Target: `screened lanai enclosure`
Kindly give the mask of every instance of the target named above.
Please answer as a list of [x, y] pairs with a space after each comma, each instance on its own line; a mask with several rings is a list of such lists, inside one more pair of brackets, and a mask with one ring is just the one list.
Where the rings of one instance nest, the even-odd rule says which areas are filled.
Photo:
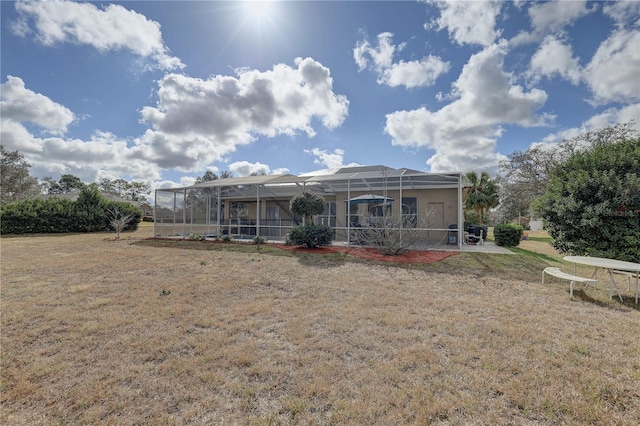
[[420, 244], [428, 248], [443, 245], [461, 247], [460, 229], [463, 222], [462, 194], [465, 183], [461, 173], [427, 173], [403, 168], [395, 169], [383, 166], [341, 168], [331, 173], [303, 175], [268, 175], [217, 179], [184, 187], [159, 189], [155, 190], [154, 235], [158, 237], [191, 238], [195, 236], [210, 238], [228, 236], [234, 239], [252, 239], [259, 236], [267, 240], [284, 240], [293, 227], [304, 224], [303, 218], [292, 213], [289, 208], [289, 200], [305, 191], [322, 195], [326, 201], [324, 213], [314, 217], [314, 223], [329, 225], [332, 229], [335, 242], [355, 244], [354, 232], [364, 226], [375, 226], [375, 219], [385, 220], [390, 217], [400, 217], [399, 226], [410, 228], [412, 233], [420, 233]]

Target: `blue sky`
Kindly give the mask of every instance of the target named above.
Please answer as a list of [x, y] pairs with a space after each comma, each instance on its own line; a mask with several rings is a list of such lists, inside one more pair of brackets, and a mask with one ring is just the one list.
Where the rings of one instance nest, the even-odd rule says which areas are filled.
[[483, 170], [495, 173], [502, 158], [537, 143], [551, 144], [584, 131], [634, 119], [640, 123], [640, 2], [421, 1], [417, 2], [181, 2], [167, 1], [82, 3], [60, 0], [48, 2], [1, 2], [2, 144], [8, 149], [21, 151], [32, 165], [31, 174], [40, 177], [71, 173], [86, 182], [120, 178], [144, 181], [155, 187], [189, 184], [206, 171], [232, 171], [236, 177], [256, 172], [299, 174], [339, 166], [381, 164], [433, 172]]

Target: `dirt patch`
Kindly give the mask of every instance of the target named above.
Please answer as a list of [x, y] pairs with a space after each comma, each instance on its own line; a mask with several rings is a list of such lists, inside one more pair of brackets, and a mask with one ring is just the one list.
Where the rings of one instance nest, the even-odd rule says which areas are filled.
[[275, 246], [281, 249], [286, 250], [322, 255], [337, 253], [343, 253], [363, 259], [376, 261], [398, 263], [423, 263], [427, 264], [441, 261], [449, 257], [457, 255], [457, 252], [449, 252], [412, 250], [399, 255], [387, 255], [373, 248], [333, 246], [321, 247], [311, 249], [298, 246], [290, 246], [277, 244]]

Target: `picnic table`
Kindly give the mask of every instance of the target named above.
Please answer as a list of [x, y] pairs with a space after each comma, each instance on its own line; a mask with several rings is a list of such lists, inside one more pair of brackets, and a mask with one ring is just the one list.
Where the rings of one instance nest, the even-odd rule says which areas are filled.
[[640, 263], [629, 262], [612, 259], [586, 256], [566, 256], [563, 259], [574, 264], [574, 276], [576, 272], [576, 264], [591, 266], [595, 268], [594, 272], [591, 278], [594, 278], [599, 268], [604, 269], [610, 275], [609, 297], [612, 299], [613, 289], [615, 289], [621, 301], [623, 300], [620, 292], [613, 277], [613, 273], [617, 271], [629, 272], [634, 274], [636, 278], [635, 295], [635, 303], [638, 304], [639, 294], [638, 282], [640, 277]]

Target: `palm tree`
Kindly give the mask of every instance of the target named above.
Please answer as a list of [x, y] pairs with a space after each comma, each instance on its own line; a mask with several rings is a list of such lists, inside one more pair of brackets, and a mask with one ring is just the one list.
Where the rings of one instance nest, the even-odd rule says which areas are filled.
[[496, 207], [499, 203], [498, 188], [496, 182], [490, 178], [488, 173], [483, 171], [479, 177], [475, 171], [471, 171], [465, 175], [471, 186], [466, 189], [466, 193], [465, 208], [469, 210], [473, 210], [479, 215], [481, 223], [484, 224], [484, 213], [485, 209]]

